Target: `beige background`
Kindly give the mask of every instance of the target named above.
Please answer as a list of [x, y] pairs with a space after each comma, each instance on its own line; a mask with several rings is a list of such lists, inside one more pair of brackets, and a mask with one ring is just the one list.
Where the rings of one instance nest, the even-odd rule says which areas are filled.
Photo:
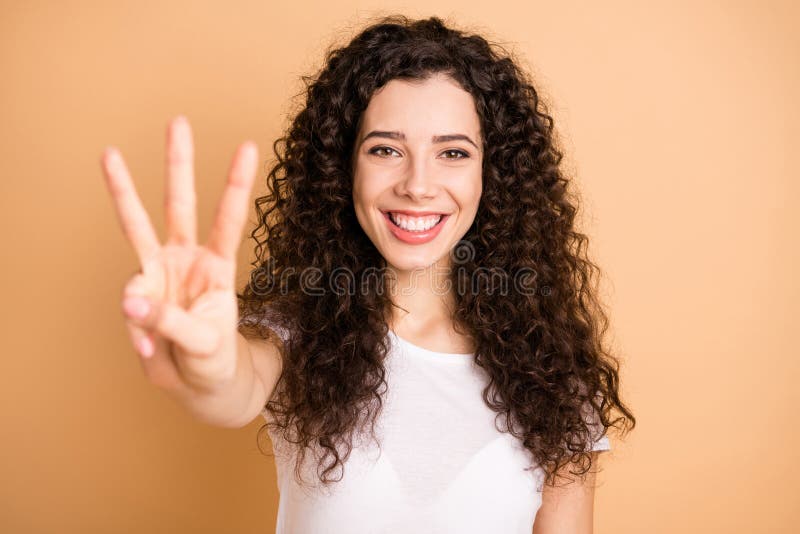
[[[159, 232], [163, 230], [162, 203], [165, 126], [169, 117], [185, 112], [194, 127], [201, 238], [206, 236], [235, 146], [254, 138], [266, 163], [303, 75], [316, 70], [328, 42], [344, 42], [366, 17], [398, 10], [413, 16], [439, 15], [505, 43], [533, 71], [554, 112], [567, 152], [567, 166], [583, 193], [585, 230], [592, 237], [590, 252], [605, 271], [604, 293], [614, 325], [611, 340], [623, 361], [623, 391], [640, 424], [624, 443], [612, 435], [613, 452], [604, 454], [595, 511], [597, 533], [709, 533], [798, 532], [798, 351], [794, 336], [798, 307], [797, 215], [800, 70], [799, 10], [794, 2], [537, 3], [416, 1], [401, 3], [338, 1], [275, 6], [268, 2], [137, 2], [2, 2], [0, 9], [0, 138], [2, 261], [2, 357], [0, 361], [0, 531], [12, 533], [177, 532], [273, 532], [278, 497], [272, 458], [260, 454], [255, 443], [260, 420], [241, 430], [216, 429], [196, 422], [145, 381], [123, 325], [118, 301], [123, 283], [137, 268], [135, 255], [123, 237], [102, 179], [98, 158], [106, 144], [120, 147]], [[241, 246], [240, 279], [244, 284], [252, 243]]]

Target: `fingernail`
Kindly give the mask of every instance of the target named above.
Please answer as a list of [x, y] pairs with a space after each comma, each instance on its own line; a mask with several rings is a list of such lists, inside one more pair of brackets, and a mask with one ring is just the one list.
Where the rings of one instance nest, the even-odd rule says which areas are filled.
[[152, 342], [149, 337], [145, 336], [139, 340], [139, 350], [143, 357], [148, 358], [152, 356], [154, 351], [154, 346]]
[[150, 307], [149, 302], [143, 297], [132, 296], [124, 299], [123, 302], [123, 308], [126, 314], [130, 317], [140, 319], [144, 317], [149, 313]]

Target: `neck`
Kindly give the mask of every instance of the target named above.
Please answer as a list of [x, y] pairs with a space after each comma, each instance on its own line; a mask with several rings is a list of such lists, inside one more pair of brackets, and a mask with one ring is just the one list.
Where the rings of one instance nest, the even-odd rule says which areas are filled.
[[389, 323], [390, 328], [405, 327], [415, 331], [423, 329], [427, 326], [442, 322], [451, 323], [455, 302], [455, 294], [450, 282], [450, 268], [445, 264], [438, 262], [427, 267], [405, 271], [390, 268], [387, 285], [387, 289], [393, 305], [390, 312]]

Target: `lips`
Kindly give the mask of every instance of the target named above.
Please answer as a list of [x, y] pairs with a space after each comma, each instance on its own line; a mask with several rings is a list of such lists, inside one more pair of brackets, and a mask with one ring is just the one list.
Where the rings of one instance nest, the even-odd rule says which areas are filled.
[[[423, 244], [432, 241], [438, 234], [446, 222], [449, 218], [450, 214], [440, 212], [430, 211], [390, 210], [382, 212], [385, 220], [390, 231], [397, 239], [407, 244]], [[406, 230], [396, 225], [390, 218], [389, 213], [393, 213], [402, 214], [410, 216], [420, 216], [441, 215], [439, 222], [430, 229], [423, 231], [414, 231]]]

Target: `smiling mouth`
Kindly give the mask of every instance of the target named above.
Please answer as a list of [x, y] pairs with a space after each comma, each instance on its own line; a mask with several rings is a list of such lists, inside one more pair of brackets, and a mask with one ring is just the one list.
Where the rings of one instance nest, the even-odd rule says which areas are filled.
[[440, 213], [425, 212], [425, 216], [411, 216], [401, 212], [385, 211], [384, 213], [390, 222], [398, 228], [408, 232], [417, 232], [421, 233], [430, 231], [442, 222], [448, 214]]

